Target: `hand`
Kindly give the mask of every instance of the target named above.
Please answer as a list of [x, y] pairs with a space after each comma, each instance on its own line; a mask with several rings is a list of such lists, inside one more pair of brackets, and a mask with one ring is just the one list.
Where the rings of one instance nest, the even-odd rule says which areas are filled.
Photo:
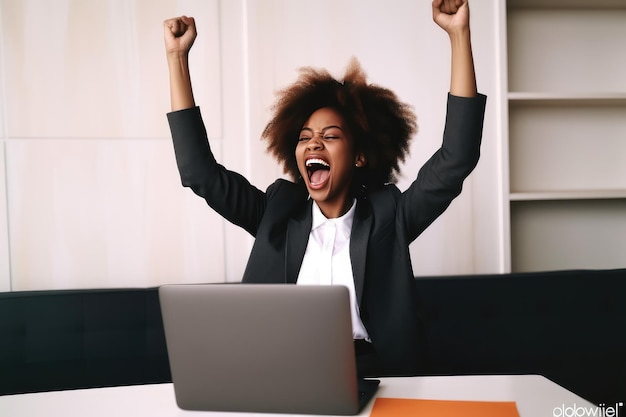
[[167, 55], [175, 55], [188, 54], [197, 36], [195, 21], [193, 17], [182, 16], [164, 21], [164, 36]]
[[450, 35], [469, 29], [469, 9], [468, 0], [433, 0], [432, 4], [433, 16], [433, 20]]

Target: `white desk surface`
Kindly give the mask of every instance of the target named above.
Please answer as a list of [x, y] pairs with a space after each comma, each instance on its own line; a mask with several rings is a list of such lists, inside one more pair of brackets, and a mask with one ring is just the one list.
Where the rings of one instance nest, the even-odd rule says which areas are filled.
[[[272, 416], [268, 414], [249, 414], [185, 411], [177, 407], [172, 383], [105, 388], [100, 388], [0, 396], [0, 417], [91, 417], [108, 416], [123, 417], [127, 416], [140, 417], [208, 417], [227, 416], [231, 417]], [[564, 406], [593, 407], [593, 405], [547, 379], [537, 375], [449, 376], [398, 378], [382, 378], [377, 397], [398, 398], [410, 398], [444, 400], [495, 401], [515, 401], [521, 417], [553, 417], [555, 408]], [[366, 416], [370, 414], [374, 401], [373, 399], [360, 415]]]

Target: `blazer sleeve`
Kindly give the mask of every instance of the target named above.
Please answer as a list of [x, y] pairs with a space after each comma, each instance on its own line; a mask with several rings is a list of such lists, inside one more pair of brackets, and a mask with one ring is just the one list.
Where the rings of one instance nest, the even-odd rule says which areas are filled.
[[442, 145], [421, 168], [416, 179], [411, 185], [401, 196], [398, 202], [397, 220], [402, 224], [408, 242], [412, 242], [440, 215], [445, 211], [452, 201], [461, 193], [464, 180], [473, 171], [479, 160], [485, 108], [486, 104], [486, 96], [479, 94], [474, 98], [459, 97], [448, 94], [447, 111]]
[[167, 115], [173, 142], [176, 160], [181, 179], [182, 185], [192, 189], [194, 193], [204, 198], [209, 206], [229, 221], [243, 228], [251, 234], [255, 236], [266, 206], [266, 194], [252, 185], [244, 177], [237, 173], [226, 169], [216, 161], [210, 147], [206, 130], [199, 107], [187, 109], [169, 113]]

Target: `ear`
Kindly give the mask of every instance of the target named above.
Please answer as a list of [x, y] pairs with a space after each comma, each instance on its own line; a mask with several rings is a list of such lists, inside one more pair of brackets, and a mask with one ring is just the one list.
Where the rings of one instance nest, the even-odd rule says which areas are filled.
[[355, 167], [360, 168], [366, 165], [367, 163], [367, 159], [364, 153], [360, 152], [356, 154], [355, 161]]

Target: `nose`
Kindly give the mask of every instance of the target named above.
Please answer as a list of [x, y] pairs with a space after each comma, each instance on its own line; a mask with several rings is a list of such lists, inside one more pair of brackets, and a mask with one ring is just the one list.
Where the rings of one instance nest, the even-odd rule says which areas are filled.
[[307, 150], [312, 151], [323, 149], [323, 142], [320, 137], [320, 135], [314, 135], [307, 143]]

